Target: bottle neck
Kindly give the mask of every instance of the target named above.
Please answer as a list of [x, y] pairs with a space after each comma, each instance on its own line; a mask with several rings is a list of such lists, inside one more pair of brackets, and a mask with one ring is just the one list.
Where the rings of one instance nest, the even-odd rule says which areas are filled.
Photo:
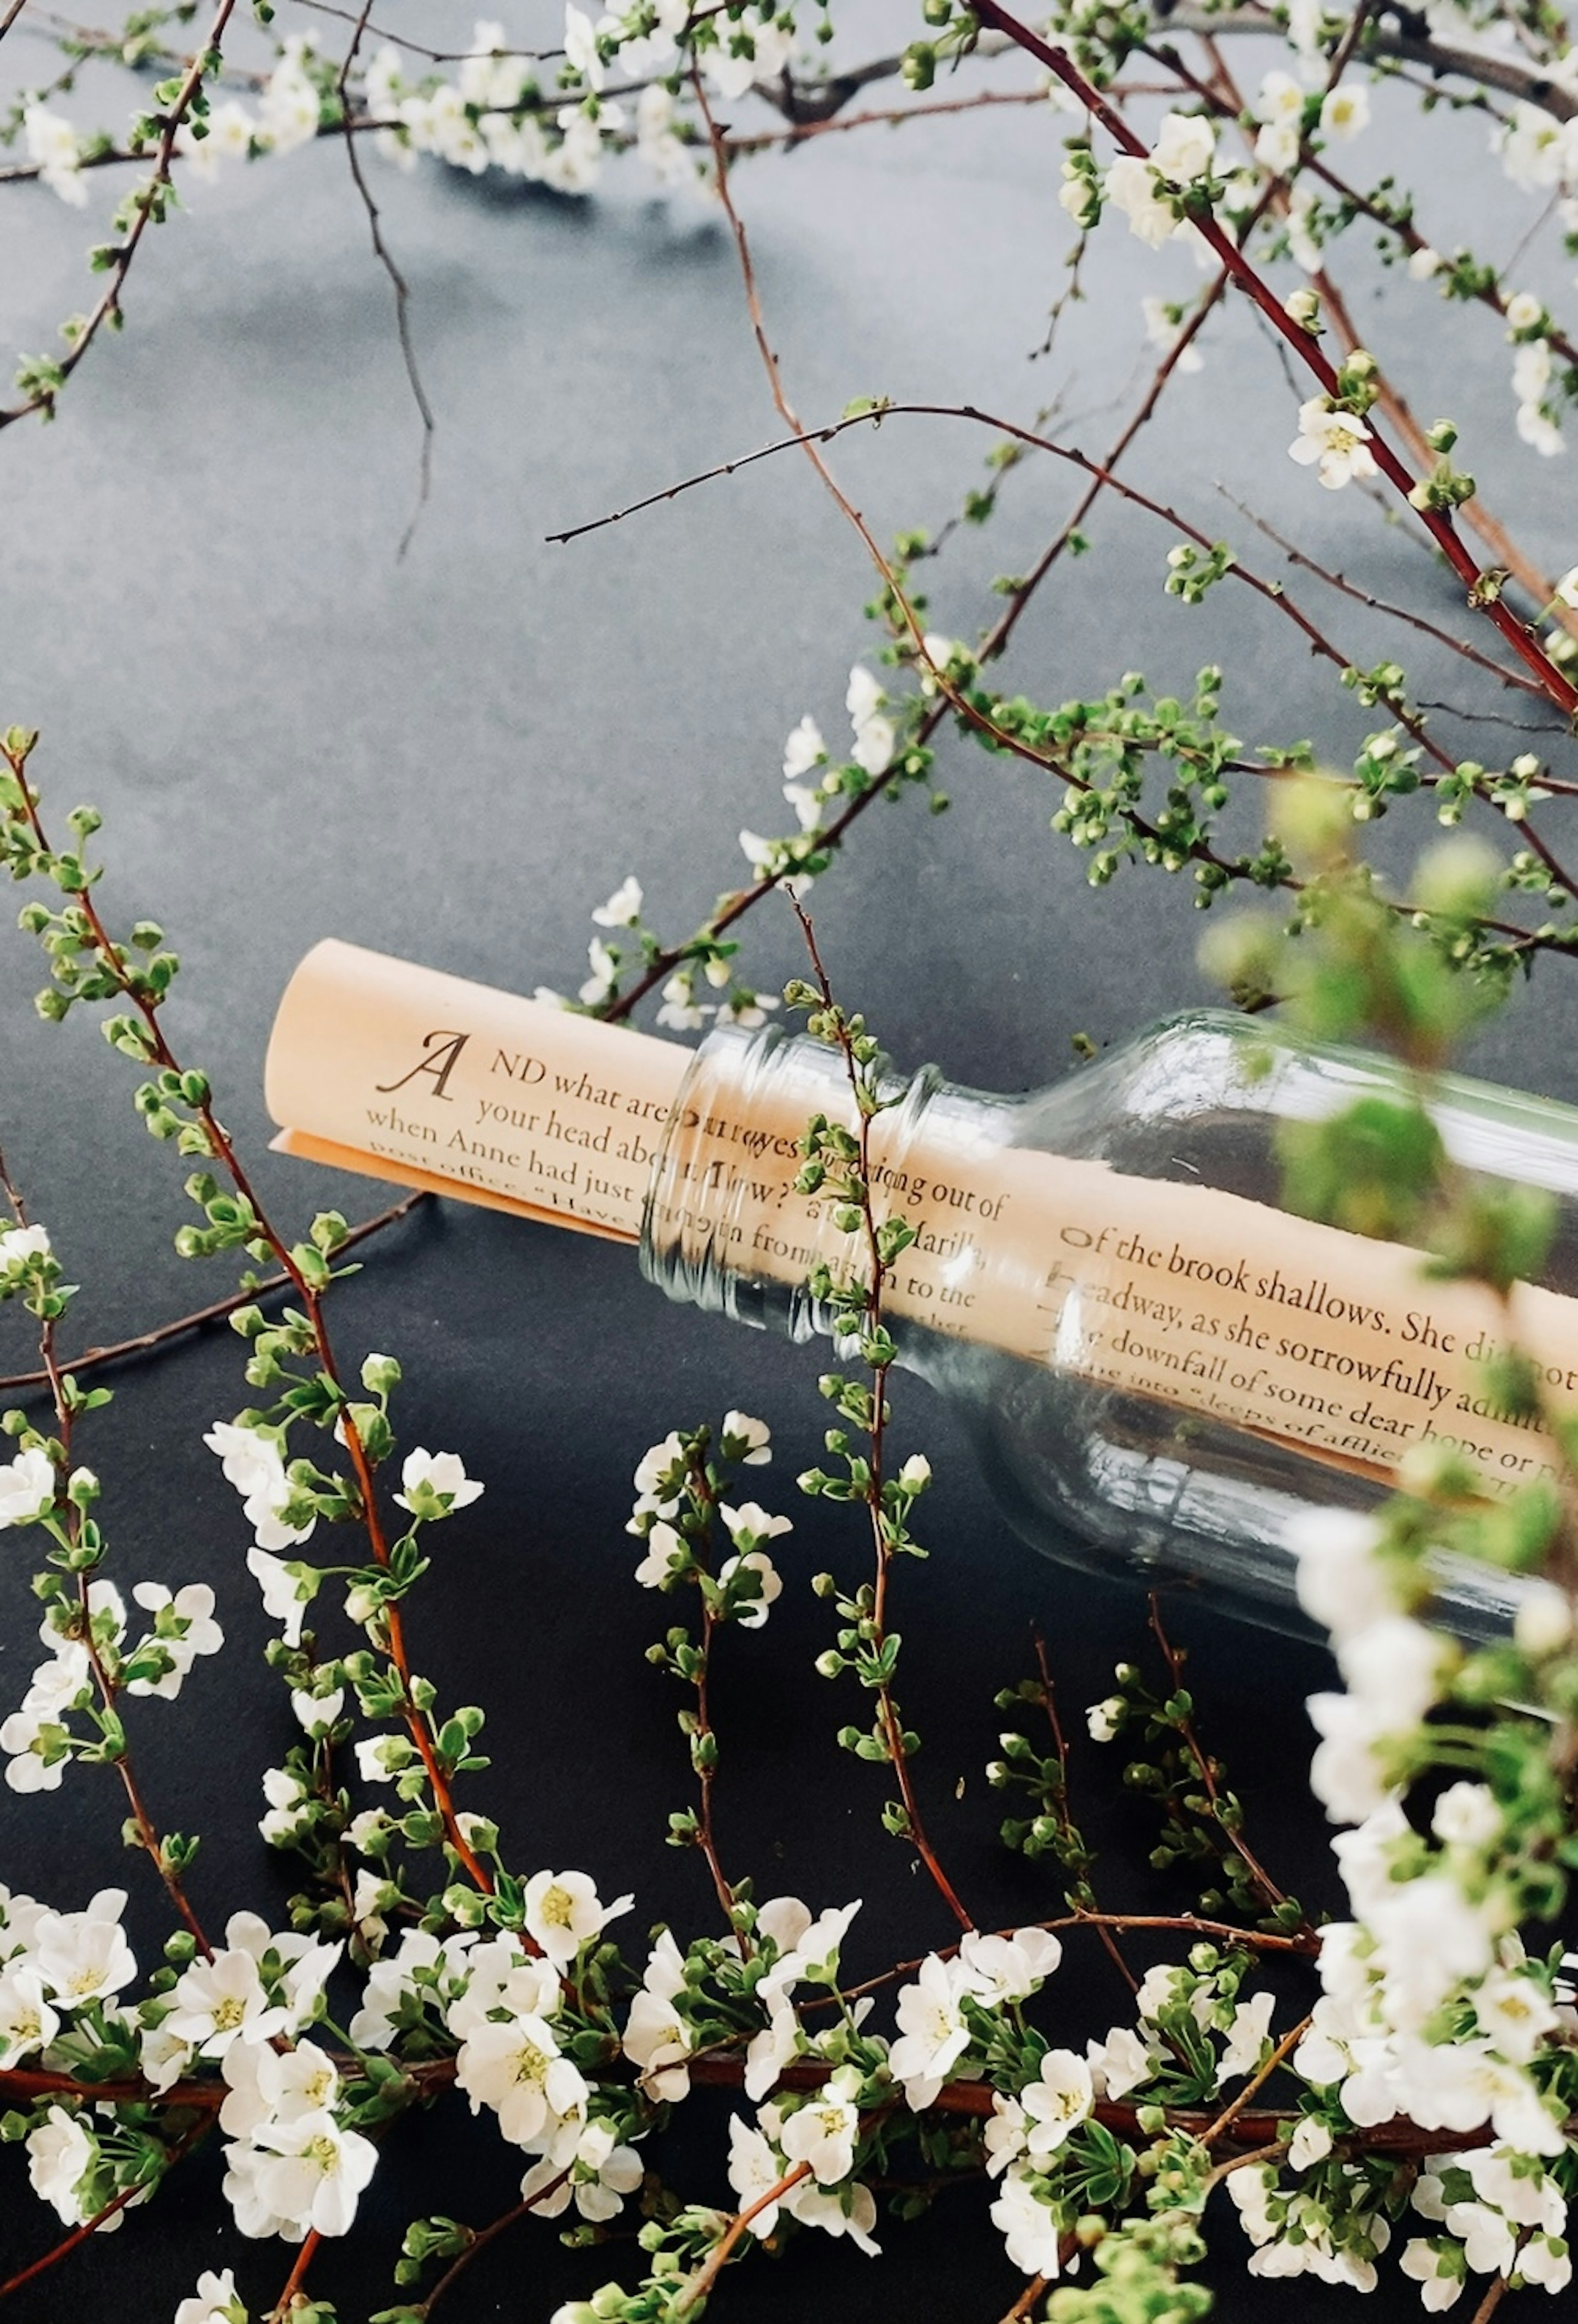
[[[721, 1028], [704, 1043], [681, 1085], [648, 1192], [640, 1248], [642, 1271], [672, 1298], [799, 1340], [833, 1331], [834, 1314], [808, 1287], [812, 1274], [825, 1267], [835, 1281], [871, 1283], [867, 1237], [837, 1228], [833, 1201], [796, 1191], [807, 1125], [818, 1113], [859, 1135], [860, 1121], [843, 1052], [772, 1026], [756, 1033]], [[928, 1068], [882, 1083], [882, 1107], [865, 1126], [868, 1181], [876, 1217], [907, 1219], [918, 1237], [895, 1263], [884, 1286], [883, 1313], [905, 1363], [934, 1374], [950, 1339], [992, 1340], [1030, 1352], [1039, 1333], [1033, 1315], [1008, 1312], [1025, 1304], [1022, 1282], [1005, 1302], [1000, 1261], [1011, 1135], [1020, 1102], [958, 1087]]]

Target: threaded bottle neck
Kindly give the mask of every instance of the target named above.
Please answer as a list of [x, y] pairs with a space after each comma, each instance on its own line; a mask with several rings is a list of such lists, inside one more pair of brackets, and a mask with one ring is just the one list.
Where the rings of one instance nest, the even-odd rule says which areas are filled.
[[[832, 1314], [807, 1286], [812, 1272], [825, 1266], [838, 1281], [871, 1281], [866, 1240], [835, 1225], [832, 1202], [796, 1192], [806, 1126], [818, 1114], [859, 1134], [860, 1120], [842, 1051], [774, 1026], [753, 1032], [725, 1026], [702, 1045], [679, 1091], [650, 1185], [642, 1225], [641, 1261], [645, 1275], [677, 1300], [801, 1340], [832, 1330]], [[981, 1199], [971, 1182], [978, 1157], [1006, 1141], [1012, 1104], [949, 1085], [930, 1067], [881, 1084], [882, 1108], [870, 1121], [867, 1140], [869, 1182], [875, 1217], [918, 1216], [952, 1200], [964, 1220]], [[888, 1304], [890, 1322], [905, 1360], [921, 1361], [953, 1299], [947, 1263], [961, 1284], [979, 1262], [967, 1231], [954, 1248], [896, 1270]], [[937, 1325], [926, 1311], [943, 1302]]]

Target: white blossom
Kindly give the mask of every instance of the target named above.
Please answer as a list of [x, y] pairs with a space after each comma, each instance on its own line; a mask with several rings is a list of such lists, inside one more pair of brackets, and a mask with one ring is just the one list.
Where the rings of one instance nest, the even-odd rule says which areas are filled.
[[[93, 2215], [82, 2193], [83, 2182], [97, 2163], [98, 2149], [82, 2116], [51, 2104], [43, 2123], [31, 2130], [26, 2138], [31, 2184], [40, 2200], [51, 2205], [64, 2224], [76, 2227]], [[118, 2227], [125, 2214], [117, 2211], [105, 2227]]]
[[1291, 2168], [1301, 2172], [1310, 2169], [1330, 2153], [1333, 2141], [1332, 2133], [1326, 2125], [1312, 2115], [1300, 2117], [1290, 2142], [1287, 2159]]
[[[1379, 1523], [1370, 1516], [1334, 1509], [1302, 1512], [1288, 1527], [1287, 1545], [1297, 1561], [1297, 1580], [1300, 1608], [1336, 1638], [1357, 1634], [1398, 1611], [1397, 1598], [1379, 1554], [1381, 1537]], [[1319, 398], [1303, 410], [1330, 419]], [[1318, 447], [1305, 458], [1319, 457]]]
[[69, 1738], [52, 1710], [37, 1703], [19, 1709], [0, 1723], [0, 1747], [8, 1756], [5, 1776], [9, 1788], [23, 1794], [59, 1789], [70, 1757]]
[[863, 665], [855, 664], [850, 672], [845, 699], [854, 738], [852, 756], [867, 774], [874, 778], [881, 775], [891, 764], [896, 742], [896, 727], [881, 708], [886, 697], [875, 677]]
[[47, 1259], [51, 1255], [51, 1245], [47, 1229], [41, 1222], [26, 1226], [17, 1226], [0, 1233], [0, 1271], [23, 1268], [28, 1259], [35, 1258]]
[[1361, 83], [1333, 88], [1326, 94], [1320, 111], [1320, 127], [1327, 136], [1341, 142], [1352, 142], [1368, 126], [1370, 119], [1370, 106], [1368, 90]]
[[643, 893], [640, 881], [632, 875], [629, 875], [604, 904], [592, 911], [591, 918], [596, 924], [607, 927], [634, 927], [640, 923], [643, 904]]
[[300, 1646], [309, 1597], [303, 1594], [300, 1581], [283, 1560], [254, 1545], [245, 1555], [248, 1568], [261, 1586], [265, 1614], [283, 1623], [283, 1642], [292, 1649]]
[[781, 1594], [783, 1583], [771, 1558], [762, 1551], [753, 1551], [726, 1559], [719, 1568], [717, 1580], [725, 1586], [737, 1572], [747, 1572], [757, 1576], [757, 1594], [751, 1600], [739, 1602], [732, 1617], [741, 1628], [760, 1628], [767, 1622], [769, 1609]]
[[799, 2225], [817, 2227], [835, 2237], [847, 2236], [868, 2256], [881, 2255], [873, 2233], [877, 2217], [875, 2200], [870, 2190], [859, 2182], [847, 2182], [835, 2190], [825, 2188], [809, 2179], [799, 2183], [787, 2198], [786, 2206]]
[[36, 1445], [22, 1452], [7, 1464], [0, 1464], [0, 1529], [31, 1522], [46, 1514], [53, 1505], [56, 1494], [56, 1475], [47, 1452]]
[[834, 2075], [823, 2090], [785, 2118], [781, 2136], [782, 2150], [788, 2163], [806, 2163], [821, 2186], [837, 2185], [853, 2173], [854, 2147], [859, 2135], [860, 2117], [853, 2095], [860, 2081], [857, 2070], [845, 2068]]
[[594, 1882], [585, 1873], [540, 1871], [528, 1881], [524, 1894], [524, 1926], [549, 1960], [562, 1967], [572, 1961], [581, 1946], [596, 1937], [609, 1922], [631, 1910], [634, 1900], [631, 1894], [619, 1897], [605, 1908], [599, 1901]]
[[769, 2024], [753, 2034], [746, 2049], [743, 2084], [746, 2096], [758, 2102], [773, 2089], [787, 2066], [801, 2054], [807, 2045], [798, 2013], [782, 1987], [769, 1984], [761, 1990], [769, 2011]]
[[1428, 281], [1442, 271], [1446, 263], [1440, 253], [1426, 244], [1412, 252], [1407, 262], [1407, 271], [1409, 278], [1417, 281]]
[[1036, 2193], [1030, 2171], [1015, 2164], [1006, 2172], [999, 2192], [990, 2208], [990, 2218], [1004, 2236], [1008, 2261], [1024, 2274], [1054, 2280], [1059, 2273], [1059, 2231], [1053, 2213]]
[[77, 135], [69, 120], [37, 102], [28, 105], [23, 115], [29, 159], [39, 167], [40, 180], [61, 199], [75, 208], [87, 206], [88, 186], [82, 175]]
[[44, 1912], [36, 1922], [32, 1941], [32, 1959], [53, 2000], [65, 2009], [77, 2008], [116, 1994], [136, 1978], [136, 1962], [120, 1921], [127, 1900], [125, 1890], [112, 1888], [98, 1891], [82, 1911], [68, 1914]]
[[665, 1929], [660, 1935], [648, 1960], [641, 1989], [632, 2000], [623, 2037], [623, 2053], [640, 2069], [641, 2086], [654, 2099], [673, 2102], [688, 2094], [689, 2078], [686, 2063], [693, 2045], [689, 2028], [673, 2006], [674, 1997], [684, 1988], [684, 1960], [672, 1933]]
[[1182, 186], [1210, 173], [1214, 157], [1214, 130], [1205, 115], [1167, 112], [1162, 118], [1157, 140], [1149, 157], [1150, 166], [1171, 184]]
[[578, 999], [588, 1007], [597, 1007], [611, 997], [617, 985], [618, 960], [601, 938], [593, 937], [588, 944], [587, 954], [592, 974], [578, 987]]
[[743, 1554], [763, 1542], [783, 1536], [793, 1529], [793, 1521], [787, 1517], [770, 1514], [754, 1501], [735, 1506], [719, 1503], [719, 1514], [737, 1548]]
[[0, 2065], [15, 2065], [33, 2052], [46, 2048], [60, 2030], [60, 2020], [45, 1997], [42, 1978], [37, 1967], [23, 1958], [7, 1962], [0, 1971]]
[[213, 1618], [215, 1593], [208, 1584], [188, 1584], [173, 1594], [165, 1586], [147, 1582], [134, 1585], [132, 1597], [142, 1608], [157, 1615], [167, 1607], [185, 1627], [179, 1636], [157, 1637], [157, 1643], [172, 1665], [157, 1679], [137, 1678], [128, 1682], [130, 1694], [175, 1699], [195, 1659], [219, 1652], [224, 1643], [223, 1630]]
[[1128, 1707], [1122, 1697], [1112, 1696], [1088, 1707], [1086, 1713], [1087, 1730], [1093, 1741], [1104, 1744], [1114, 1740], [1121, 1729]]
[[1128, 218], [1130, 232], [1152, 249], [1158, 249], [1179, 234], [1182, 224], [1171, 204], [1158, 194], [1156, 180], [1148, 159], [1122, 154], [1110, 165], [1102, 181], [1104, 198]]
[[646, 1553], [635, 1570], [635, 1580], [643, 1588], [660, 1588], [681, 1568], [688, 1554], [682, 1536], [664, 1520], [657, 1519], [645, 1537]]
[[1479, 1849], [1489, 1848], [1503, 1831], [1503, 1815], [1492, 1792], [1484, 1784], [1460, 1781], [1448, 1787], [1437, 1800], [1432, 1816], [1432, 1830], [1442, 1841]]
[[1029, 1998], [1061, 1964], [1063, 1949], [1059, 1939], [1050, 1932], [1031, 1925], [1006, 1935], [966, 1932], [960, 1942], [958, 1957], [977, 1996], [992, 2007]]
[[256, 2191], [260, 2200], [292, 2227], [329, 2237], [347, 2233], [354, 2221], [359, 2196], [370, 2181], [376, 2166], [377, 2150], [369, 2139], [341, 2126], [328, 2110], [321, 2109], [261, 2123], [251, 2135], [254, 2147], [264, 2150], [264, 2158], [256, 2167]]
[[276, 1439], [246, 1426], [219, 1422], [206, 1434], [203, 1442], [220, 1457], [226, 1478], [243, 1497], [244, 1512], [254, 1528], [257, 1547], [272, 1554], [306, 1541], [317, 1526], [315, 1514], [301, 1528], [284, 1525], [279, 1514], [293, 1496], [285, 1471], [282, 1453]]
[[1275, 2007], [1275, 1997], [1270, 1992], [1262, 1992], [1236, 2006], [1219, 2068], [1223, 2081], [1251, 2073], [1260, 2063], [1269, 2036], [1270, 2021]]
[[469, 2097], [474, 2115], [485, 2104], [498, 2114], [500, 2134], [511, 2144], [525, 2145], [536, 2140], [546, 2126], [583, 2112], [589, 2096], [588, 2086], [571, 2061], [560, 2054], [558, 2041], [546, 2019], [532, 2012], [501, 2022], [487, 2020], [471, 2028], [457, 2058], [456, 2083]]
[[750, 2229], [761, 2240], [771, 2238], [777, 2222], [779, 2205], [776, 2201], [754, 2211], [761, 2198], [771, 2190], [785, 2175], [785, 2168], [761, 2132], [737, 2116], [731, 2117], [728, 2178], [742, 2209], [754, 2209]]
[[286, 2011], [278, 2005], [271, 2006], [255, 1958], [245, 1949], [227, 1949], [189, 1964], [172, 1991], [174, 2007], [161, 2026], [168, 2039], [179, 2040], [200, 2056], [223, 2058], [234, 2041], [264, 2042], [285, 2029]]
[[1112, 2027], [1103, 2043], [1086, 2042], [1086, 2061], [1091, 2069], [1094, 2089], [1107, 2098], [1118, 2100], [1149, 2079], [1156, 2070], [1157, 2061], [1147, 2043], [1130, 2027]]
[[467, 1478], [460, 1455], [450, 1452], [429, 1453], [424, 1447], [417, 1447], [405, 1456], [401, 1471], [402, 1492], [394, 1496], [396, 1502], [413, 1513], [433, 1514], [427, 1503], [429, 1496], [436, 1496], [443, 1505], [440, 1514], [453, 1514], [475, 1502], [485, 1489], [481, 1482]]
[[806, 715], [789, 733], [786, 742], [782, 765], [783, 777], [786, 783], [795, 782], [826, 760], [826, 747], [819, 727], [810, 715]]
[[234, 2324], [245, 2315], [236, 2290], [233, 2270], [226, 2268], [221, 2271], [205, 2271], [198, 2279], [196, 2293], [180, 2301], [176, 2310], [172, 2324]]
[[650, 1509], [664, 1519], [671, 1518], [679, 1508], [684, 1480], [686, 1456], [678, 1432], [672, 1432], [660, 1443], [649, 1449], [635, 1470], [633, 1479], [638, 1492], [637, 1517]]
[[291, 34], [262, 96], [256, 134], [259, 143], [282, 154], [315, 139], [321, 124], [321, 101], [305, 63], [314, 46], [310, 35]]
[[632, 2147], [616, 2144], [614, 2131], [605, 2122], [589, 2122], [580, 2130], [571, 2159], [566, 2163], [556, 2152], [532, 2165], [521, 2180], [521, 2197], [539, 2216], [558, 2217], [573, 2200], [582, 2217], [595, 2222], [604, 2222], [618, 2215], [624, 2197], [641, 2186], [644, 2174], [640, 2156]]
[[1536, 193], [1553, 188], [1573, 175], [1575, 157], [1571, 130], [1542, 107], [1520, 100], [1513, 106], [1510, 119], [1492, 132], [1492, 148], [1500, 151], [1505, 173], [1520, 190]]
[[900, 2037], [892, 2044], [889, 2062], [893, 2077], [904, 2084], [907, 2103], [918, 2113], [933, 2105], [955, 2064], [967, 2049], [972, 2036], [963, 2004], [976, 1991], [967, 1965], [958, 1958], [947, 1962], [934, 1953], [922, 1962], [916, 1982], [900, 1987], [895, 2014]]
[[1026, 2148], [1031, 2159], [1043, 2162], [1064, 2144], [1074, 2128], [1089, 2115], [1095, 2097], [1090, 2067], [1085, 2061], [1068, 2050], [1051, 2050], [1042, 2057], [1038, 2079], [1019, 2094], [1027, 2120]]
[[734, 1454], [742, 1465], [763, 1465], [771, 1461], [771, 1433], [768, 1424], [735, 1409], [730, 1409], [724, 1416], [720, 1433], [722, 1439], [745, 1448]]
[[[1520, 1650], [1532, 1659], [1540, 1660], [1565, 1650], [1573, 1637], [1573, 1613], [1566, 1593], [1553, 1583], [1536, 1578], [1524, 1583], [1514, 1620], [1514, 1638]], [[1555, 586], [1555, 599], [1571, 610], [1578, 610], [1578, 567]]]
[[771, 82], [781, 72], [793, 52], [794, 34], [780, 21], [763, 24], [754, 10], [747, 10], [734, 24], [726, 21], [720, 25], [720, 46], [705, 51], [702, 60], [707, 85], [727, 103], [743, 97], [755, 84]]
[[678, 1031], [697, 1030], [706, 1024], [708, 1010], [697, 1002], [693, 973], [682, 968], [668, 979], [661, 988], [661, 1001], [656, 1016], [658, 1025]]

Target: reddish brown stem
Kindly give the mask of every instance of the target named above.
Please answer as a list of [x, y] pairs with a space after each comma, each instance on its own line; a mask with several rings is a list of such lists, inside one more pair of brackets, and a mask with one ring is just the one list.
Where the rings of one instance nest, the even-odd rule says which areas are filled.
[[295, 2263], [277, 2301], [265, 2320], [265, 2324], [289, 2324], [291, 2310], [304, 2284], [307, 2274], [322, 2238], [317, 2230], [309, 2230], [301, 2246]]
[[[810, 919], [796, 896], [789, 898], [801, 928], [826, 1010], [835, 1027], [859, 1123], [860, 1209], [868, 1269], [867, 1327], [873, 1335], [881, 1331], [888, 1269], [882, 1260], [872, 1201], [871, 1113], [862, 1101], [862, 1084], [848, 1026], [836, 1006]], [[899, 1787], [909, 1836], [938, 1891], [964, 1931], [974, 1929], [974, 1920], [954, 1889], [928, 1838], [914, 1787], [901, 1717], [891, 1685], [884, 1680], [876, 1692], [886, 1750]], [[872, 1371], [869, 1475], [865, 1494], [875, 1557], [871, 1646], [880, 1656], [886, 1640], [886, 1601], [892, 1559], [882, 1502], [888, 1366], [874, 1365]]]
[[[1470, 602], [1484, 612], [1538, 680], [1545, 694], [1570, 716], [1578, 709], [1578, 690], [1551, 662], [1531, 633], [1498, 595], [1486, 604], [1481, 601], [1481, 571], [1447, 514], [1427, 508], [1416, 513], [1470, 594]], [[1213, 217], [1195, 219], [1198, 233], [1328, 397], [1341, 393], [1337, 373], [1315, 339], [1288, 315], [1281, 300]], [[1055, 48], [992, 0], [973, 0], [973, 14], [1002, 32], [1050, 69], [1101, 123], [1125, 155], [1147, 160], [1149, 149], [1122, 116], [1083, 75], [1065, 51]], [[1380, 430], [1371, 430], [1370, 447], [1379, 469], [1406, 502], [1417, 482]]]
[[205, 2122], [191, 2126], [171, 2150], [155, 2180], [126, 2188], [41, 2256], [0, 2284], [0, 2301], [53, 2268], [140, 2196], [150, 2195], [171, 2168], [205, 2135], [209, 2126]]
[[[289, 1275], [280, 1273], [162, 1325], [118, 1342], [90, 1348], [78, 1357], [60, 1359], [60, 1370], [74, 1377], [91, 1369], [146, 1353], [281, 1290], [294, 1287]], [[417, 1191], [384, 1211], [352, 1228], [337, 1249], [337, 1256], [401, 1220], [431, 1198], [428, 1191]], [[41, 1370], [0, 1378], [0, 1392], [51, 1383], [48, 1370]]]
[[[257, 1222], [260, 1235], [303, 1305], [322, 1370], [342, 1397], [341, 1432], [351, 1463], [374, 1562], [387, 1568], [391, 1557], [379, 1511], [372, 1468], [354, 1422], [335, 1358], [319, 1293], [309, 1280], [270, 1220], [209, 1098], [192, 1107], [211, 1148]], [[401, 1684], [404, 1724], [423, 1764], [449, 1846], [483, 1894], [493, 1894], [493, 1878], [459, 1827], [448, 1777], [439, 1763], [428, 1720], [416, 1706], [400, 1607], [392, 1600], [383, 1609], [389, 1655]], [[128, 978], [121, 954], [102, 921], [89, 886], [65, 891], [87, 922], [100, 964], [143, 1021], [151, 1062], [177, 1075], [183, 1071], [163, 1034], [157, 1006]], [[23, 760], [4, 752], [22, 793], [28, 819], [40, 848], [51, 853]]]

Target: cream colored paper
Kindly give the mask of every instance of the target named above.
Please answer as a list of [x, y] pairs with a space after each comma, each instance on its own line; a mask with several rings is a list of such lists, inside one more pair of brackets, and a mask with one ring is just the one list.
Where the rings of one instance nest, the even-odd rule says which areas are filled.
[[265, 1067], [265, 1098], [283, 1149], [405, 1185], [415, 1185], [632, 1242], [638, 1240], [650, 1168], [690, 1054], [676, 1045], [330, 939], [313, 948], [293, 975], [276, 1016]]
[[[1106, 1166], [998, 1144], [974, 1121], [934, 1108], [907, 1143], [897, 1113], [873, 1123], [872, 1180], [881, 1207], [910, 1220], [918, 1239], [896, 1264], [889, 1302], [896, 1316], [1288, 1443], [1340, 1465], [1385, 1476], [1409, 1443], [1430, 1437], [1461, 1445], [1505, 1489], [1547, 1467], [1540, 1432], [1496, 1412], [1485, 1394], [1483, 1360], [1506, 1333], [1506, 1318], [1483, 1291], [1426, 1281], [1417, 1253], [1346, 1234], [1212, 1187], [1122, 1176]], [[690, 1053], [677, 1046], [330, 941], [308, 955], [282, 1001], [267, 1061], [267, 1101], [288, 1150], [633, 1241], [653, 1164]], [[859, 1243], [835, 1231], [827, 1207], [795, 1194], [796, 1139], [826, 1089], [784, 1068], [746, 1120], [726, 1101], [678, 1124], [654, 1230], [659, 1243], [704, 1250], [743, 1276], [798, 1283], [817, 1260], [850, 1267]], [[1523, 1286], [1514, 1296], [1517, 1329], [1560, 1406], [1578, 1400], [1578, 1301]]]

